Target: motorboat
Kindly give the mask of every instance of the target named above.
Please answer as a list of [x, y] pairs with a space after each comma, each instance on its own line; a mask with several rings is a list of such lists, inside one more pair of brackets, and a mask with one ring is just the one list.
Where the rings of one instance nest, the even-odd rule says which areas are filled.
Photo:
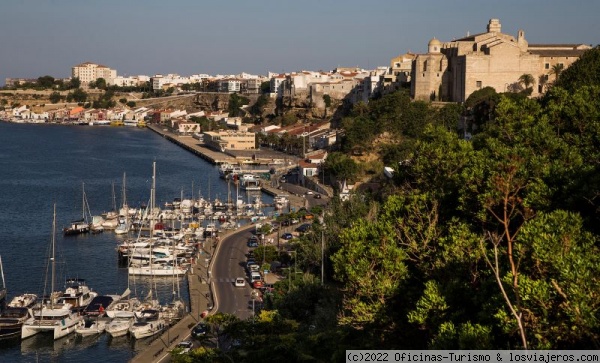
[[75, 332], [80, 335], [86, 337], [84, 336], [89, 336], [99, 334], [104, 332], [108, 322], [104, 320], [98, 319], [89, 319], [84, 321], [76, 328]]
[[128, 332], [130, 328], [133, 324], [134, 318], [130, 317], [131, 318], [115, 318], [109, 323], [105, 326], [105, 332], [112, 337], [116, 337], [125, 336]]
[[183, 275], [187, 273], [187, 268], [180, 266], [176, 266], [172, 264], [167, 263], [165, 264], [153, 264], [146, 266], [137, 267], [129, 266], [128, 271], [129, 275], [146, 276], [162, 276], [167, 277], [178, 276]]
[[139, 339], [152, 336], [161, 332], [166, 326], [165, 320], [160, 317], [160, 312], [157, 310], [152, 310], [148, 309], [150, 310], [145, 310], [138, 313], [136, 315], [135, 321], [129, 329], [130, 335], [136, 339]]
[[66, 303], [70, 304], [74, 310], [80, 311], [87, 307], [98, 294], [90, 289], [87, 285], [84, 279], [72, 278], [66, 280], [66, 287], [64, 293], [59, 297], [59, 302]]
[[13, 298], [6, 309], [0, 314], [0, 339], [5, 339], [20, 336], [24, 322], [32, 317], [31, 307], [34, 305], [37, 299], [37, 295], [33, 294], [23, 294]]

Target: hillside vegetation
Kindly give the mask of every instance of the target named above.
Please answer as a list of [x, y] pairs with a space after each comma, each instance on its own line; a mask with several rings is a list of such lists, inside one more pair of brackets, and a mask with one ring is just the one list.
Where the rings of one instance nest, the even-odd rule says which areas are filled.
[[[397, 167], [395, 178], [384, 194], [356, 195], [346, 203], [335, 199], [325, 214], [325, 227], [313, 224], [313, 231], [295, 243], [298, 267], [304, 271], [304, 276], [279, 283], [255, 323], [221, 315], [211, 318], [229, 336], [241, 339], [242, 346], [227, 352], [205, 348], [177, 361], [203, 361], [210, 353], [215, 361], [257, 361], [262, 359], [313, 362], [344, 361], [345, 349], [600, 349], [600, 251], [598, 247], [600, 179], [600, 84], [593, 78], [576, 80], [567, 71], [542, 99], [495, 93], [476, 102], [465, 110], [472, 121], [478, 105], [487, 116], [473, 131], [473, 138], [467, 142], [456, 130], [457, 113], [463, 112], [453, 106], [434, 108], [427, 104], [409, 102], [401, 92], [354, 108], [353, 114], [344, 121], [346, 128], [345, 152], [375, 152]], [[597, 47], [573, 66], [587, 69], [598, 66]], [[321, 231], [325, 241], [325, 285], [319, 283]]]

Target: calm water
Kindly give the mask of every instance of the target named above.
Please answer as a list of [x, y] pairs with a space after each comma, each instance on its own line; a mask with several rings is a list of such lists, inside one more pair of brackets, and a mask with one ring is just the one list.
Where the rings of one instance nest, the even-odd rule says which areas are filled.
[[[53, 206], [56, 202], [57, 216], [57, 230], [56, 237], [60, 275], [84, 278], [92, 289], [102, 294], [121, 294], [128, 286], [127, 270], [118, 267], [115, 247], [122, 240], [109, 231], [102, 234], [63, 237], [60, 230], [82, 215], [82, 183], [85, 183], [85, 191], [92, 214], [99, 214], [112, 208], [112, 183], [114, 183], [118, 207], [121, 202], [122, 179], [125, 171], [127, 200], [130, 207], [149, 202], [152, 177], [152, 163], [156, 160], [156, 201], [162, 205], [176, 197], [197, 197], [200, 192], [205, 197], [227, 199], [228, 191], [227, 184], [219, 178], [217, 168], [149, 130], [132, 128], [11, 124], [0, 121], [0, 251], [9, 298], [25, 292], [43, 294], [48, 248], [51, 242]], [[113, 339], [106, 335], [83, 339], [72, 335], [57, 342], [40, 335], [24, 341], [0, 341], [0, 362], [127, 362], [137, 350], [143, 349], [147, 341], [135, 342], [126, 337]], [[169, 301], [173, 290], [172, 279], [158, 279], [159, 296], [163, 302]], [[135, 286], [136, 295], [143, 296], [148, 290], [150, 282], [137, 280]], [[187, 299], [185, 280], [181, 280], [181, 295]], [[270, 202], [267, 196], [263, 196], [263, 202]]]

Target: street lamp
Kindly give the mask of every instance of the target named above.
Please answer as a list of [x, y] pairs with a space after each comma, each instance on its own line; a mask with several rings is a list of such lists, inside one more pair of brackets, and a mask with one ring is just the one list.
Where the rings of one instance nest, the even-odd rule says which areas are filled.
[[258, 296], [258, 294], [254, 289], [251, 294], [252, 305], [253, 313], [253, 324], [255, 321], [255, 302]]

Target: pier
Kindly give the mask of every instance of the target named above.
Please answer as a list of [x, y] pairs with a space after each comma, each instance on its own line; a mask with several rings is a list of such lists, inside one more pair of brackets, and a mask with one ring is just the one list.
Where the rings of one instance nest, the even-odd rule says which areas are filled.
[[[224, 164], [226, 163], [238, 165], [263, 165], [268, 167], [261, 169], [256, 168], [243, 170], [244, 172], [256, 174], [261, 173], [268, 173], [274, 168], [276, 173], [282, 173], [297, 165], [297, 158], [277, 151], [245, 150], [235, 150], [239, 155], [235, 156], [230, 154], [214, 150], [205, 146], [202, 142], [190, 136], [181, 136], [160, 125], [152, 124], [148, 124], [147, 128], [155, 132], [163, 137], [213, 164]], [[248, 155], [250, 151], [255, 156]], [[276, 160], [279, 164], [273, 164]], [[285, 161], [289, 160], [286, 166]]]

